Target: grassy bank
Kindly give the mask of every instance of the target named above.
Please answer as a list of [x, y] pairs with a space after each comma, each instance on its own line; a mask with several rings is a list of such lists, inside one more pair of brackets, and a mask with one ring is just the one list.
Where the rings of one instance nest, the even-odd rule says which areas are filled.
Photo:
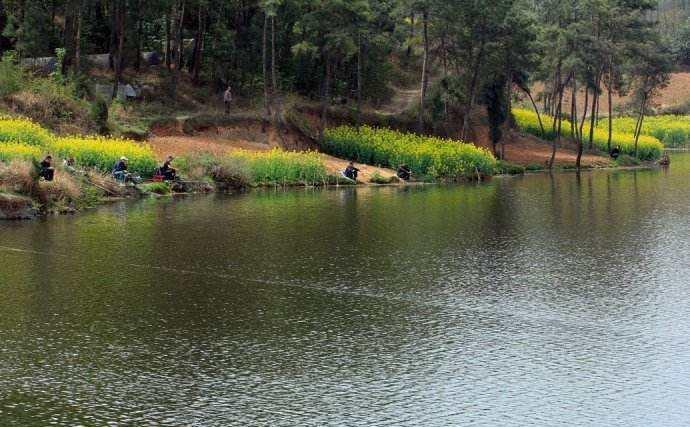
[[[552, 127], [553, 117], [546, 115], [541, 116], [545, 131], [542, 133], [537, 115], [533, 110], [519, 109], [513, 109], [512, 113], [520, 130], [548, 140], [555, 140], [556, 134]], [[641, 160], [654, 160], [659, 158], [663, 152], [664, 147], [660, 140], [652, 136], [646, 135], [641, 135], [638, 142], [637, 153], [636, 157]], [[635, 156], [635, 150], [634, 135], [631, 133], [620, 132], [613, 130], [611, 147], [620, 146], [622, 153], [631, 156]], [[603, 152], [608, 152], [608, 130], [600, 127], [594, 129], [593, 136], [593, 145], [599, 150]], [[564, 138], [572, 138], [571, 122], [563, 119], [561, 127], [561, 133]], [[583, 130], [583, 134], [587, 144], [590, 131], [589, 124], [585, 123]]]
[[496, 160], [489, 151], [467, 143], [445, 139], [364, 126], [359, 129], [347, 126], [328, 129], [325, 133], [322, 148], [330, 154], [367, 164], [384, 166], [394, 169], [404, 164], [410, 167], [414, 174], [440, 180], [472, 179], [479, 175], [489, 176], [495, 174]]

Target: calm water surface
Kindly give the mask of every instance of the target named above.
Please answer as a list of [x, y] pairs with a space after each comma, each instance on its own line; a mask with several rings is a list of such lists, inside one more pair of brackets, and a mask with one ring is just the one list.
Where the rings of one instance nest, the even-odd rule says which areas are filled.
[[690, 426], [690, 154], [676, 154], [670, 170], [594, 172], [499, 179], [480, 185], [409, 188], [376, 188], [262, 192], [236, 197], [208, 197], [120, 204], [77, 216], [19, 223], [0, 223], [0, 426], [438, 426], [461, 425], [508, 426]]

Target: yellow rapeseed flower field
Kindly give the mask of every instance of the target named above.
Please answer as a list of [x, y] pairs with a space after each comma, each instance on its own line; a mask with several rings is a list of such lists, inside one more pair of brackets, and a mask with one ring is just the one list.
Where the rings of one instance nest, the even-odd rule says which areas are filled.
[[[522, 109], [513, 109], [512, 111], [518, 126], [523, 131], [541, 137], [548, 140], [553, 140], [556, 136], [556, 132], [552, 130], [553, 117], [546, 115], [542, 115], [542, 119], [546, 133], [542, 136], [537, 115], [534, 111]], [[663, 152], [664, 147], [660, 140], [652, 136], [646, 135], [641, 135], [638, 142], [637, 153], [637, 157], [642, 160], [651, 160], [658, 159]], [[612, 146], [620, 146], [622, 153], [635, 156], [634, 134], [617, 131], [614, 124], [614, 131], [612, 134]], [[594, 129], [593, 138], [593, 143], [596, 148], [605, 152], [607, 151], [608, 135], [608, 128], [599, 127]], [[563, 120], [561, 127], [562, 136], [567, 138], [572, 136], [571, 124], [568, 120]], [[589, 131], [589, 125], [585, 124], [583, 131], [586, 140], [588, 141]]]

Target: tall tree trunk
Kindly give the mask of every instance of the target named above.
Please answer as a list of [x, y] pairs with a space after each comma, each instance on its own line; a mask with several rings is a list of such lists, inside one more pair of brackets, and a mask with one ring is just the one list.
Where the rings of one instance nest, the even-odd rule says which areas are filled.
[[180, 69], [182, 62], [183, 43], [182, 42], [182, 28], [184, 20], [186, 4], [185, 0], [181, 0], [181, 2], [176, 2], [175, 6], [176, 12], [172, 15], [176, 17], [174, 23], [173, 45], [171, 53], [171, 64], [172, 70], [171, 77], [171, 84], [170, 88], [171, 92], [171, 97], [176, 100], [177, 96], [177, 86], [179, 79]]
[[170, 70], [172, 62], [172, 51], [171, 30], [172, 32], [171, 23], [171, 14], [169, 11], [165, 16], [165, 30], [166, 34], [165, 57], [165, 64], [167, 69]]
[[[592, 150], [593, 148], [593, 144], [594, 132], [596, 125], [596, 118], [597, 110], [599, 102], [599, 88], [597, 82], [597, 87], [593, 88], [593, 97], [591, 114], [590, 119], [589, 144], [589, 149]], [[584, 107], [587, 108], [587, 106]]]
[[461, 140], [466, 140], [469, 129], [469, 121], [473, 106], [474, 106], [476, 94], [476, 89], [478, 84], [479, 74], [484, 54], [485, 43], [481, 40], [477, 55], [473, 62], [472, 69], [472, 75], [467, 92], [468, 99], [463, 116], [463, 124], [461, 134]]
[[319, 135], [319, 139], [323, 140], [324, 131], [327, 125], [329, 100], [330, 96], [331, 76], [332, 71], [331, 66], [332, 68], [330, 54], [325, 54], [325, 77], [323, 85], [321, 105], [321, 111]]
[[141, 0], [137, 0], [137, 15], [136, 38], [136, 56], [134, 65], [136, 70], [140, 71], [141, 67], [142, 45], [143, 21], [140, 12], [142, 7]]
[[576, 79], [573, 79], [572, 83], [570, 119], [571, 137], [576, 140], [579, 138], [578, 133], [578, 127], [577, 98], [577, 83]]
[[560, 60], [554, 74], [553, 90], [553, 94], [551, 95], [550, 110], [550, 114], [553, 118], [552, 128], [552, 132], [556, 134], [556, 128], [557, 124], [559, 107], [556, 103], [560, 97], [562, 103], [562, 91], [563, 91], [561, 74], [562, 72], [561, 66], [562, 67]]
[[612, 93], [611, 82], [609, 82], [608, 93], [608, 129], [607, 148], [609, 153], [611, 153], [612, 147], [611, 148], [612, 138], [612, 131], [613, 117], [612, 112], [613, 108], [612, 106], [613, 100]]
[[557, 144], [560, 143], [561, 135], [561, 131], [562, 119], [561, 115], [562, 109], [562, 104], [564, 93], [565, 87], [572, 76], [569, 76], [565, 83], [561, 84], [559, 83], [558, 100], [555, 117], [557, 122], [556, 137], [553, 141], [552, 146], [552, 150], [551, 157], [549, 163], [549, 169], [553, 169], [555, 162], [556, 152], [557, 148]]
[[190, 70], [194, 83], [199, 84], [202, 65], [203, 52], [205, 40], [205, 16], [203, 7], [200, 4], [197, 17], [198, 20], [197, 25], [197, 30], [194, 47], [192, 65], [191, 63]]
[[83, 3], [81, 0], [78, 2], [77, 17], [77, 25], [75, 37], [74, 70], [75, 75], [81, 74], [81, 37], [83, 17]]
[[414, 38], [415, 30], [415, 14], [413, 9], [410, 13], [410, 37], [406, 53], [406, 55], [408, 58], [411, 56], [412, 50], [412, 43]]
[[264, 105], [266, 116], [266, 120], [270, 120], [271, 116], [271, 107], [269, 86], [268, 65], [267, 39], [269, 19], [268, 15], [265, 11], [264, 14], [263, 35], [262, 42], [262, 69], [263, 73], [264, 93]]
[[125, 0], [117, 0], [114, 4], [114, 8], [116, 28], [117, 49], [116, 58], [114, 58], [113, 63], [115, 70], [115, 75], [113, 87], [112, 98], [116, 98], [118, 92], [118, 88], [122, 75], [123, 67], [124, 63], [123, 58], [123, 54], [125, 34], [125, 23], [126, 11]]
[[578, 137], [581, 145], [583, 145], [584, 141], [583, 130], [584, 124], [586, 120], [588, 111], [589, 101], [589, 88], [586, 84], [585, 89], [585, 96], [583, 112], [582, 118], [579, 124], [579, 128]]
[[522, 89], [527, 95], [530, 100], [530, 101], [537, 116], [539, 122], [541, 133], [542, 138], [545, 138], [545, 130], [539, 109], [532, 95], [530, 90], [527, 88], [522, 88]]
[[275, 20], [275, 16], [271, 16], [271, 62], [272, 84], [272, 91], [274, 99], [278, 93], [278, 89], [276, 57], [276, 41]]
[[636, 128], [635, 134], [634, 153], [635, 157], [638, 157], [638, 144], [641, 133], [646, 112], [646, 105], [648, 97], [646, 93], [643, 97], [642, 101], [639, 115], [638, 124]]
[[362, 93], [362, 41], [361, 32], [358, 32], [358, 44], [357, 67], [357, 100], [356, 123], [357, 129], [359, 130], [361, 123], [361, 115]]
[[428, 79], [427, 75], [428, 71], [429, 48], [428, 31], [428, 11], [425, 9], [422, 14], [423, 24], [424, 52], [423, 58], [421, 82], [420, 99], [418, 118], [418, 133], [424, 133], [424, 120], [426, 91]]
[[583, 152], [584, 141], [583, 134], [583, 126], [586, 119], [588, 108], [588, 104], [589, 88], [585, 85], [585, 98], [584, 103], [582, 120], [579, 125], [579, 128], [577, 142], [577, 148], [576, 169], [579, 171], [581, 168], [581, 160]]

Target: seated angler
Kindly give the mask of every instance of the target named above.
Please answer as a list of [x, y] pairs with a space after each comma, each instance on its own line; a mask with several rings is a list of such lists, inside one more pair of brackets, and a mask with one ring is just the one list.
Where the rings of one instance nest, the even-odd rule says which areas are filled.
[[400, 165], [397, 171], [397, 176], [401, 179], [405, 181], [409, 181], [411, 178], [412, 173], [410, 168], [406, 165], [402, 164], [404, 165]]
[[49, 155], [44, 158], [44, 160], [40, 162], [40, 167], [39, 176], [47, 181], [53, 181], [54, 175], [54, 169], [52, 166], [52, 156]]
[[348, 178], [356, 182], [358, 174], [360, 170], [359, 169], [355, 167], [353, 162], [349, 162], [347, 168], [343, 171], [343, 175]]
[[118, 181], [122, 182], [126, 182], [129, 176], [128, 169], [128, 159], [123, 156], [120, 160], [116, 162], [113, 168], [112, 173], [113, 177]]
[[615, 146], [611, 151], [610, 155], [612, 159], [617, 160], [621, 153], [621, 151], [620, 146]]
[[160, 168], [159, 170], [160, 174], [164, 177], [163, 179], [167, 181], [174, 181], [176, 178], [176, 170], [170, 166], [175, 157], [172, 156], [168, 156], [166, 160]]

